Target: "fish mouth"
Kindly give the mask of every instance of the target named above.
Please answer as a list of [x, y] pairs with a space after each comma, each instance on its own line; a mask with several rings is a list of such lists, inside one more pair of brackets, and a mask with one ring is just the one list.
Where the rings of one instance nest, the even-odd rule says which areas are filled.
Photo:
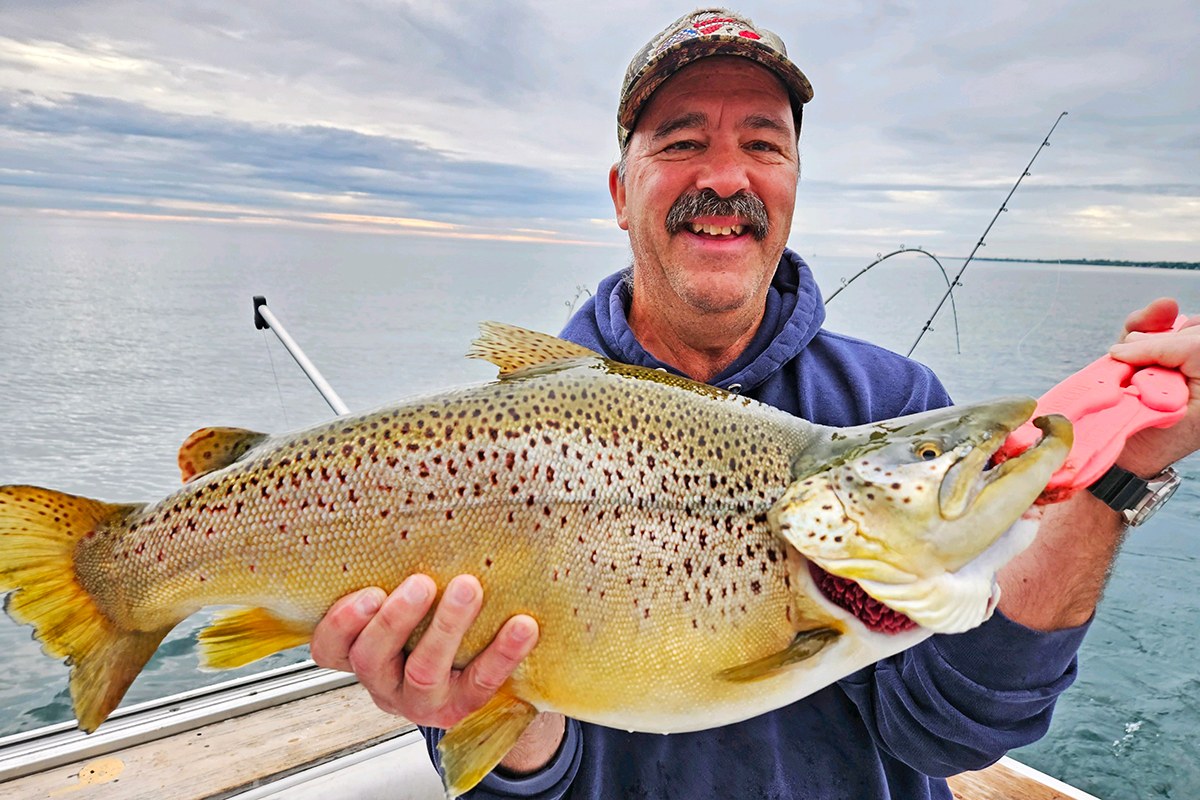
[[[831, 441], [831, 447], [809, 451], [793, 462], [792, 484], [772, 509], [770, 520], [811, 564], [809, 571], [821, 598], [841, 607], [872, 631], [895, 634], [916, 626], [940, 633], [958, 633], [976, 626], [989, 616], [998, 598], [995, 573], [1032, 542], [1040, 515], [1030, 509], [1070, 450], [1073, 436], [1070, 422], [1061, 416], [1038, 417], [1033, 423], [1044, 433], [1040, 441], [1020, 455], [998, 464], [997, 455], [1008, 436], [1021, 427], [1037, 407], [1030, 398], [1006, 398], [989, 403], [925, 413], [886, 425], [880, 423]], [[861, 470], [869, 466], [874, 446], [882, 465], [899, 462], [916, 486], [930, 489], [922, 496], [905, 497], [902, 508], [893, 496], [858, 492], [859, 485], [871, 485]], [[837, 535], [813, 538], [825, 529]]]
[[[832, 574], [809, 558], [809, 574], [825, 599], [847, 611], [873, 632], [894, 635], [920, 627], [949, 634], [969, 629], [990, 616], [1000, 595], [994, 577], [998, 569], [1031, 541], [1037, 523], [1022, 521], [998, 530], [988, 542], [974, 541], [970, 548], [955, 547], [942, 554], [947, 573], [926, 578], [896, 576], [858, 579]], [[1069, 451], [1073, 437], [1071, 422], [1059, 415], [1041, 416], [1032, 421], [1043, 433], [1041, 440], [1022, 454], [997, 465], [994, 457], [1010, 433], [1022, 425], [1029, 411], [1022, 413], [1018, 402], [999, 423], [993, 435], [968, 450], [952, 466], [941, 487], [948, 497], [939, 497], [940, 515], [951, 522], [977, 511], [979, 524], [966, 519], [956, 525], [976, 532], [988, 517], [1028, 507]]]
[[997, 415], [989, 437], [972, 447], [948, 469], [940, 485], [938, 498], [939, 512], [942, 518], [948, 521], [957, 520], [966, 514], [984, 497], [1001, 491], [999, 485], [1007, 479], [1025, 475], [1047, 459], [1055, 457], [1070, 448], [1073, 438], [1072, 426], [1067, 419], [1059, 415], [1037, 417], [1032, 423], [1044, 432], [1040, 441], [1022, 454], [998, 464], [995, 456], [1004, 444], [1008, 436], [1023, 424], [1034, 409], [1025, 410], [1022, 406], [1033, 405], [1033, 400], [1013, 404], [1003, 416]]

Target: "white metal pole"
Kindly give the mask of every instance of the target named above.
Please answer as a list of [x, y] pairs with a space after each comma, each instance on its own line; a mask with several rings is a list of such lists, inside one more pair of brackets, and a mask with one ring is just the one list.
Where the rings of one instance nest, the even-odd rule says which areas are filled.
[[349, 414], [349, 409], [308, 358], [267, 306], [264, 296], [254, 296], [255, 325], [258, 329], [268, 328], [272, 330], [332, 409], [339, 415]]

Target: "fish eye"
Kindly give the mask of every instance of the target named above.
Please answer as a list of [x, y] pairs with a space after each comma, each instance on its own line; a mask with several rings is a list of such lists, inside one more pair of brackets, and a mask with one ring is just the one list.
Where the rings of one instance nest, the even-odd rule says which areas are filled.
[[931, 442], [923, 442], [916, 446], [915, 451], [922, 459], [927, 461], [935, 459], [942, 455], [942, 449], [937, 443]]

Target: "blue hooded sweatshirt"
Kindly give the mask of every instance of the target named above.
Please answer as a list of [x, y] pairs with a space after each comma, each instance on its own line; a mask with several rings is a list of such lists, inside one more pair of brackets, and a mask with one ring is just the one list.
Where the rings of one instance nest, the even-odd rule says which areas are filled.
[[[1087, 626], [1048, 633], [1028, 629], [998, 614], [969, 633], [934, 636], [908, 650], [863, 669], [789, 706], [722, 728], [670, 735], [631, 733], [568, 719], [564, 740], [556, 756], [538, 773], [517, 778], [493, 771], [467, 797], [551, 800], [749, 798], [824, 800], [951, 800], [944, 776], [986, 767], [1010, 749], [1038, 740], [1047, 730], [1055, 700], [1075, 679], [1077, 650]], [[763, 322], [743, 355], [710, 382], [826, 426], [851, 426], [949, 405], [949, 396], [929, 368], [871, 344], [821, 329], [825, 308], [809, 268], [797, 254], [785, 250], [770, 288]], [[619, 272], [601, 282], [597, 292], [569, 321], [561, 336], [625, 363], [679, 372], [654, 358], [639, 344], [627, 322], [630, 293]], [[435, 764], [441, 731], [427, 728], [424, 732]]]

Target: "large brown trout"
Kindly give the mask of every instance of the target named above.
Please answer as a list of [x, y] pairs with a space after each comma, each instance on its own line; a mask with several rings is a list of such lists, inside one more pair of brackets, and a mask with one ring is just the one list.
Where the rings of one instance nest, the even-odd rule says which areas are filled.
[[997, 596], [995, 572], [1030, 541], [1037, 523], [1027, 511], [1071, 447], [1071, 426], [1062, 418], [1041, 419], [1042, 443], [992, 469], [989, 457], [1035, 408], [1033, 399], [1005, 399], [842, 430], [817, 426], [751, 400], [657, 371], [623, 365], [552, 337], [489, 322], [470, 353], [502, 368], [496, 382], [415, 399], [278, 437], [221, 427], [196, 432], [179, 452], [184, 488], [157, 503], [114, 505], [29, 486], [0, 486], [0, 581], [11, 617], [33, 626], [48, 655], [69, 658], [71, 695], [79, 725], [91, 732], [107, 717], [169, 630], [207, 605], [233, 605], [199, 636], [203, 663], [230, 668], [304, 642], [334, 600], [364, 586], [392, 589], [412, 573], [428, 573], [441, 588], [457, 573], [475, 574], [484, 588], [484, 607], [457, 654], [459, 667], [484, 648], [507, 617], [524, 612], [539, 621], [540, 641], [491, 703], [453, 728], [441, 742], [448, 792], [465, 792], [499, 761], [537, 711], [554, 711], [599, 724], [640, 731], [677, 732], [720, 726], [781, 707], [931, 634], [967, 630], [989, 617]]

